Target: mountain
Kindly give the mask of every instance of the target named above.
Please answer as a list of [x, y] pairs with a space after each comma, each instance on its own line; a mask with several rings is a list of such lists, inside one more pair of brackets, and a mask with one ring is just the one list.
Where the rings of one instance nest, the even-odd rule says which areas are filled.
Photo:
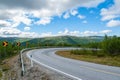
[[56, 37], [52, 37], [38, 38], [20, 38], [12, 37], [14, 38], [9, 37], [5, 38], [0, 37], [0, 41], [16, 42], [20, 42], [23, 44], [21, 45], [26, 45], [26, 42], [30, 43], [28, 44], [39, 45], [73, 45], [86, 44], [92, 42], [99, 42], [103, 40], [105, 38], [101, 36], [93, 36], [83, 37], [69, 36], [54, 36]]
[[92, 42], [99, 42], [103, 40], [105, 38], [100, 36], [95, 36], [83, 37], [69, 36], [57, 36], [55, 37], [49, 37], [41, 38], [37, 38], [29, 40], [29, 43], [34, 44], [47, 45], [47, 44], [52, 45], [59, 45], [62, 44], [60, 45], [64, 44], [75, 45], [82, 44], [86, 44]]
[[20, 43], [25, 42], [31, 40], [31, 38], [23, 38], [11, 37], [0, 37], [0, 41], [4, 41], [13, 42], [22, 42]]

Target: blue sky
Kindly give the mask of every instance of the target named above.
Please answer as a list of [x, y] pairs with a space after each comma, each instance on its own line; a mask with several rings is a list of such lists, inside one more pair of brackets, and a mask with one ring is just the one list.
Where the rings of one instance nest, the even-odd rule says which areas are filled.
[[120, 0], [75, 0], [59, 0], [61, 1], [55, 0], [32, 0], [34, 1], [26, 0], [17, 1], [13, 0], [9, 1], [10, 0], [1, 0], [0, 3], [0, 36], [3, 37], [40, 37], [59, 36], [69, 35], [74, 36], [103, 36], [106, 34], [110, 36], [111, 36], [115, 35], [120, 36], [120, 8], [119, 10], [120, 4]]

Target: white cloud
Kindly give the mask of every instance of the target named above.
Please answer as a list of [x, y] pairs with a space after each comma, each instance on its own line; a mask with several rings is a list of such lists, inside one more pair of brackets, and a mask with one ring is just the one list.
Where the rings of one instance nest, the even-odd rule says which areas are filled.
[[34, 32], [20, 32], [22, 33], [18, 35], [18, 37], [22, 37], [25, 38], [23, 37], [31, 38], [35, 38], [40, 37], [40, 35]]
[[107, 24], [108, 27], [113, 27], [120, 26], [120, 20], [110, 20]]
[[65, 31], [59, 31], [57, 35], [60, 36], [70, 35], [71, 36], [93, 36], [106, 34], [112, 32], [112, 30], [108, 30], [96, 31], [92, 31], [88, 30], [81, 32], [76, 30], [72, 31], [70, 31], [67, 29], [63, 30]]
[[29, 31], [31, 28], [26, 26], [25, 28], [24, 26], [24, 29], [25, 31]]
[[16, 22], [10, 24], [13, 25], [10, 27], [14, 27], [12, 28], [19, 26], [20, 24], [20, 22], [18, 22], [14, 23]]
[[12, 19], [15, 24], [18, 23], [18, 24], [23, 23], [27, 25], [30, 25], [32, 21], [31, 22], [31, 18], [30, 20], [27, 16], [24, 15], [26, 14], [19, 14], [21, 15], [14, 16]]
[[21, 31], [15, 28], [9, 27], [4, 27], [0, 28], [0, 34], [3, 35], [9, 35], [7, 36], [12, 35], [18, 35], [22, 32]]
[[120, 26], [120, 20], [116, 20], [116, 18], [120, 18], [120, 8], [119, 10], [120, 6], [120, 0], [114, 0], [114, 4], [110, 7], [109, 8], [105, 8], [101, 9], [101, 14], [100, 14], [102, 17], [102, 19], [100, 20], [104, 21], [108, 21], [106, 25], [109, 27], [115, 27]]
[[94, 31], [86, 30], [86, 31], [79, 33], [83, 36], [93, 36], [100, 35], [103, 34], [101, 35], [106, 34], [112, 32], [112, 30], [106, 30], [98, 31]]
[[[98, 4], [102, 2], [105, 0], [93, 0], [95, 1], [89, 0], [75, 0], [77, 1], [71, 0], [44, 0], [45, 1], [41, 0], [37, 0], [31, 1], [33, 0], [29, 1], [31, 0], [20, 0], [18, 1], [14, 0], [8, 1], [10, 0], [3, 0], [1, 1], [0, 2], [0, 19], [3, 19], [1, 20], [5, 19], [5, 20], [7, 19], [11, 19], [13, 17], [15, 23], [18, 22], [18, 23], [22, 22], [27, 25], [29, 25], [31, 23], [30, 18], [29, 18], [24, 14], [30, 15], [30, 17], [35, 17], [40, 18], [47, 17], [58, 16], [69, 10], [71, 10], [71, 15], [76, 15], [78, 12], [75, 10], [73, 9], [77, 9], [79, 7], [88, 7], [89, 4], [89, 7], [97, 7], [95, 6], [100, 5]], [[18, 21], [15, 20], [18, 19]]]
[[96, 31], [92, 31], [88, 30], [81, 32], [77, 30], [69, 31], [71, 30], [66, 29], [63, 31], [59, 31], [58, 33], [54, 34], [51, 33], [53, 32], [48, 32], [39, 34], [35, 32], [29, 32], [25, 31], [24, 33], [24, 31], [20, 31], [19, 29], [12, 27], [1, 27], [0, 30], [0, 36], [5, 37], [25, 37], [30, 38], [45, 37], [60, 36], [64, 36], [68, 35], [73, 36], [92, 36], [99, 35], [103, 34], [101, 35], [106, 34], [112, 32], [112, 30], [108, 30]]
[[64, 34], [68, 34], [69, 32], [68, 28], [67, 30], [66, 28], [63, 33]]
[[78, 14], [78, 11], [76, 10], [72, 10], [70, 11], [71, 15], [73, 15], [74, 16]]
[[[0, 7], [0, 19], [6, 21], [8, 24], [8, 20], [11, 27], [17, 27], [20, 23], [24, 23], [26, 25], [31, 25], [32, 20], [28, 18], [29, 17], [25, 15], [28, 13], [24, 10], [20, 9], [10, 9], [2, 10]], [[3, 17], [2, 18], [2, 16], [3, 16]]]
[[10, 22], [4, 20], [0, 20], [0, 27], [7, 27], [11, 25]]
[[21, 31], [15, 27], [1, 27], [0, 30], [0, 36], [5, 37], [26, 37], [31, 38], [40, 37], [40, 35], [34, 32], [27, 32]]
[[[105, 0], [94, 0], [94, 2], [93, 4], [93, 0], [75, 0], [77, 1], [71, 0], [1, 0], [0, 3], [0, 27], [2, 26], [7, 27], [5, 28], [0, 28], [0, 31], [2, 29], [3, 31], [4, 32], [0, 32], [0, 34], [5, 36], [10, 34], [12, 36], [17, 36], [18, 38], [18, 34], [21, 37], [28, 37], [29, 35], [32, 36], [36, 36], [40, 37], [39, 34], [38, 34], [34, 32], [23, 32], [17, 29], [17, 25], [18, 26], [22, 23], [26, 25], [26, 26], [30, 26], [32, 24], [40, 24], [45, 25], [50, 23], [52, 19], [53, 16], [59, 16], [66, 12], [66, 13], [68, 12], [70, 17], [70, 15], [72, 15], [74, 16], [78, 14], [77, 9], [79, 7], [96, 7], [100, 3], [104, 1]], [[68, 32], [71, 34], [78, 34], [78, 32], [76, 31]], [[36, 22], [31, 19], [35, 18], [40, 19], [40, 20]], [[86, 17], [85, 16], [81, 16], [82, 19]], [[68, 18], [68, 15], [67, 17], [64, 18]]]
[[89, 3], [85, 3], [82, 5], [89, 8], [92, 7], [96, 7], [101, 3], [105, 1], [106, 0], [90, 0], [90, 2]]
[[116, 18], [120, 18], [120, 8], [119, 10], [120, 6], [120, 0], [114, 0], [114, 4], [110, 7], [109, 8], [105, 8], [101, 9], [101, 13], [100, 14], [102, 17], [101, 21], [102, 19], [102, 21], [111, 20]]
[[116, 15], [107, 15], [105, 16], [100, 20], [104, 21], [113, 19], [119, 16]]
[[0, 3], [1, 7], [12, 8], [18, 8], [33, 9], [40, 9], [44, 7], [53, 8], [53, 10], [56, 6], [56, 8], [61, 7], [62, 7], [61, 4], [63, 4], [63, 8], [66, 7], [75, 6], [76, 3], [77, 7], [79, 5], [87, 7], [95, 7], [100, 3], [104, 1], [106, 0], [93, 0], [95, 1], [91, 0], [93, 1], [89, 0], [83, 0], [85, 1], [81, 0], [75, 0], [77, 1], [71, 0], [62, 0], [58, 1], [54, 0], [43, 0], [45, 1], [41, 0], [37, 0], [33, 1], [27, 0], [22, 0], [18, 1], [14, 0], [8, 1], [10, 0], [2, 0]]
[[78, 14], [80, 15], [76, 16], [80, 19], [85, 19], [87, 17], [83, 15]]
[[39, 24], [45, 25], [50, 23], [52, 18], [48, 17], [43, 17], [45, 18], [41, 18], [38, 22], [37, 20], [36, 24], [41, 25]]
[[101, 31], [98, 33], [105, 34], [112, 32], [112, 30], [102, 30], [104, 31]]
[[65, 31], [60, 31], [58, 32], [58, 36], [63, 36], [67, 35], [76, 36], [80, 36], [79, 33], [81, 32], [74, 30], [76, 31], [70, 31], [67, 29], [63, 30]]
[[41, 33], [40, 37], [46, 37], [55, 36], [51, 33], [53, 32], [48, 32], [46, 33]]
[[98, 32], [92, 31], [86, 30], [88, 31], [86, 31], [79, 33], [83, 36], [94, 36], [100, 34]]
[[11, 27], [3, 27], [1, 28], [0, 29], [0, 36], [5, 37], [22, 37], [33, 38], [40, 37], [40, 35], [34, 32], [28, 32], [20, 31], [19, 29]]
[[63, 17], [65, 19], [69, 18], [70, 16], [71, 15], [67, 12], [66, 12]]

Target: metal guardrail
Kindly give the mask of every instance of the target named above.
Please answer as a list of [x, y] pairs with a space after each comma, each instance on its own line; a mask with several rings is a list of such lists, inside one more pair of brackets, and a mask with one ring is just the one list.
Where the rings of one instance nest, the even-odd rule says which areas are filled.
[[22, 56], [25, 51], [31, 50], [31, 48], [27, 48], [20, 51], [20, 58], [22, 70], [21, 72], [21, 76], [24, 76], [25, 72], [24, 61], [23, 60], [23, 56]]

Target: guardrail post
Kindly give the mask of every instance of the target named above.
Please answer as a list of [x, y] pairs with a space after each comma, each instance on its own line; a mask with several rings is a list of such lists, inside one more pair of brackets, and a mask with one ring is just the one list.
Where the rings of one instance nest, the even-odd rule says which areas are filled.
[[31, 67], [33, 67], [32, 55], [30, 55], [31, 59]]
[[24, 76], [24, 72], [25, 72], [23, 59], [22, 55], [23, 49], [20, 53], [21, 61], [22, 71], [21, 72], [21, 76]]

